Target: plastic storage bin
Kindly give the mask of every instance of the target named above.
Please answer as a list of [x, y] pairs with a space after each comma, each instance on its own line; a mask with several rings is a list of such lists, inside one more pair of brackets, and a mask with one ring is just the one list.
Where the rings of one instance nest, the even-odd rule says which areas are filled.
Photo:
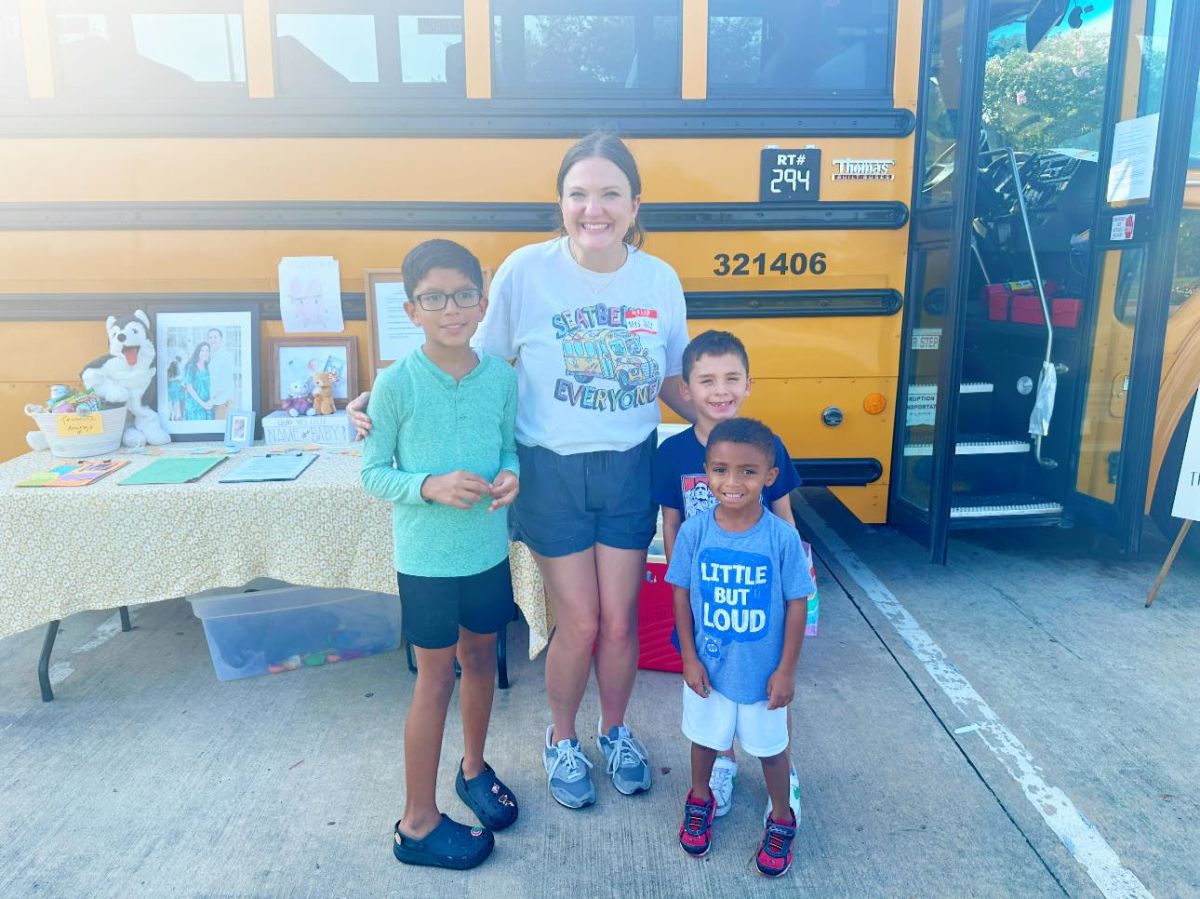
[[189, 598], [196, 616], [202, 620], [214, 669], [219, 680], [230, 680], [304, 667], [314, 667], [396, 649], [400, 643], [401, 606], [397, 595], [344, 590], [322, 590], [298, 587], [275, 590]]

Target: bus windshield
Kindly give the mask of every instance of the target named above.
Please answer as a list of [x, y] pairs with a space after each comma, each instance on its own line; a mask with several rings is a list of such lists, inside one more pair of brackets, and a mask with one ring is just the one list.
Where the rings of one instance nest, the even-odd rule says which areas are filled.
[[1112, 13], [1112, 1], [1091, 3], [1089, 12], [1081, 16], [1077, 28], [1068, 16], [1050, 28], [1047, 34], [1032, 50], [1027, 50], [1025, 19], [998, 26], [989, 33], [982, 120], [990, 147], [1017, 147], [1027, 152], [1054, 150], [1094, 161], [1099, 147], [1099, 118], [1109, 54]]

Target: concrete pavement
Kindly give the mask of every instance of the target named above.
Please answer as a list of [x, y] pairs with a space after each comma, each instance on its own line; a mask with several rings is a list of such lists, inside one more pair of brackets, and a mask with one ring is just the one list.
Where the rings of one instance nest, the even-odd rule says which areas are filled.
[[[679, 679], [655, 672], [640, 673], [629, 720], [650, 751], [656, 778], [650, 794], [626, 799], [601, 782], [596, 807], [571, 813], [548, 799], [539, 752], [547, 718], [541, 660], [527, 661], [523, 625], [510, 627], [511, 691], [498, 693], [487, 757], [522, 801], [521, 820], [498, 838], [494, 858], [466, 875], [400, 866], [390, 856], [390, 828], [401, 807], [403, 710], [413, 682], [400, 652], [335, 666], [225, 683], [214, 678], [200, 625], [181, 599], [136, 608], [132, 633], [113, 632], [109, 613], [81, 614], [65, 621], [54, 657], [60, 679], [53, 704], [40, 703], [35, 676], [41, 628], [0, 642], [0, 896], [489, 896], [1010, 896], [1113, 895], [1114, 882], [1158, 897], [1200, 895], [1200, 790], [1197, 786], [1200, 692], [1200, 569], [1184, 559], [1150, 611], [1141, 606], [1158, 560], [1131, 562], [1097, 555], [1074, 534], [1038, 531], [956, 540], [946, 569], [927, 565], [923, 549], [890, 529], [864, 528], [848, 519], [825, 493], [808, 490], [800, 507], [803, 530], [816, 537], [822, 602], [821, 634], [805, 642], [792, 725], [805, 802], [795, 870], [781, 881], [768, 881], [752, 869], [765, 792], [756, 764], [743, 758], [733, 812], [717, 824], [715, 849], [703, 860], [688, 859], [675, 844], [687, 778], [687, 747], [678, 731]], [[469, 814], [454, 794], [452, 773], [462, 737], [452, 707], [438, 794], [446, 811], [463, 821]], [[1073, 808], [1096, 835], [1063, 841]], [[590, 732], [599, 707], [592, 687], [580, 715], [580, 732]], [[996, 751], [1005, 732], [1026, 756]], [[896, 626], [898, 605], [918, 627]], [[584, 741], [590, 759], [603, 761], [594, 741]], [[947, 664], [930, 665], [931, 645]]]

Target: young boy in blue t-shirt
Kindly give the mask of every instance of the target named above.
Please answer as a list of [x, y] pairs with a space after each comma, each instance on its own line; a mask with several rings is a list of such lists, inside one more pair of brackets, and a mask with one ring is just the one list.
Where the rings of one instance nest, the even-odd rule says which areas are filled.
[[[718, 505], [708, 485], [704, 466], [706, 444], [715, 425], [737, 416], [751, 389], [748, 354], [742, 342], [730, 332], [710, 330], [697, 335], [686, 347], [682, 358], [683, 395], [695, 404], [696, 425], [663, 441], [656, 453], [652, 487], [654, 501], [661, 506], [665, 555], [670, 562], [677, 533], [684, 520]], [[774, 465], [780, 474], [762, 492], [762, 503], [789, 525], [795, 527], [788, 494], [801, 484], [784, 444], [776, 435]], [[716, 817], [721, 817], [729, 811], [738, 768], [733, 748], [717, 757], [710, 785], [716, 798]], [[800, 786], [794, 770], [790, 770], [790, 804], [794, 813], [800, 815]]]
[[692, 780], [679, 837], [683, 850], [701, 857], [710, 849], [716, 803], [709, 782], [719, 752], [730, 748], [736, 736], [745, 751], [761, 760], [771, 808], [755, 862], [760, 872], [779, 877], [790, 868], [798, 820], [790, 807], [787, 706], [794, 696], [796, 668], [804, 636], [808, 598], [815, 589], [796, 528], [764, 510], [761, 496], [778, 478], [775, 437], [767, 426], [752, 419], [732, 419], [719, 423], [707, 437], [705, 469], [709, 489], [719, 505], [685, 520], [677, 533], [666, 578], [674, 587], [674, 611], [683, 660], [683, 732], [691, 742]]
[[[418, 674], [404, 732], [406, 799], [404, 814], [394, 827], [393, 854], [403, 863], [466, 869], [481, 863], [493, 851], [493, 831], [512, 825], [519, 813], [516, 799], [483, 757], [494, 692], [496, 634], [514, 615], [505, 509], [519, 492], [514, 426], [517, 390], [515, 371], [500, 359], [476, 353], [469, 344], [487, 308], [479, 261], [465, 247], [440, 238], [415, 246], [402, 263], [407, 315], [425, 334], [425, 344], [381, 372], [370, 395], [369, 413], [374, 425], [365, 442], [361, 480], [367, 492], [393, 503], [394, 556], [404, 632], [417, 656]], [[456, 792], [485, 826], [476, 828], [453, 821], [436, 806], [436, 783], [447, 708], [455, 685], [455, 659], [461, 666], [460, 698], [464, 751], [456, 776]]]

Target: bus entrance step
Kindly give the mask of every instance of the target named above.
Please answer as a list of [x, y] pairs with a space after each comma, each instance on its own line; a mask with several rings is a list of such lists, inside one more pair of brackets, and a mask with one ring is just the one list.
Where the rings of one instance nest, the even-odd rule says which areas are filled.
[[976, 381], [968, 382], [965, 381], [960, 383], [959, 390], [961, 394], [969, 394], [994, 393], [994, 384], [989, 382], [980, 382]]
[[[971, 436], [960, 439], [955, 446], [955, 455], [986, 455], [1020, 453], [1029, 453], [1031, 444], [1026, 440], [987, 436]], [[911, 443], [904, 447], [904, 456], [932, 456], [933, 443]]]
[[1005, 494], [999, 495], [964, 497], [956, 497], [950, 513], [951, 521], [958, 527], [980, 527], [1005, 522], [1021, 525], [1057, 524], [1063, 518], [1063, 504], [1027, 494]]
[[[994, 383], [982, 381], [962, 381], [959, 386], [959, 394], [977, 394], [994, 392]], [[909, 388], [911, 394], [936, 394], [936, 382], [919, 378]]]

